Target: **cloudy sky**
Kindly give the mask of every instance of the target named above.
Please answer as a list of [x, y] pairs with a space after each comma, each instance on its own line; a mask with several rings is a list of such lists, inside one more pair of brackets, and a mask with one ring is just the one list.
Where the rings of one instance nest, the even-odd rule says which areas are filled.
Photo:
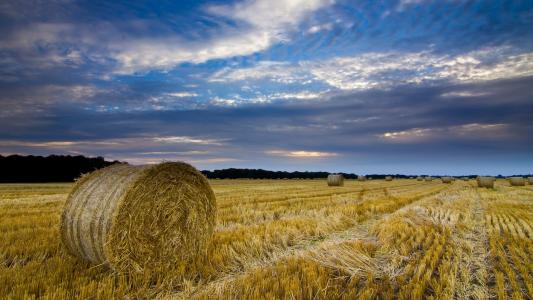
[[80, 154], [122, 160], [137, 164], [173, 160], [185, 160], [202, 169], [241, 167], [277, 170], [318, 170], [363, 173], [486, 174], [533, 173], [533, 1], [508, 1], [415, 0], [381, 1], [328, 0], [138, 1], [131, 3], [116, 1], [3, 1], [0, 5], [0, 154]]

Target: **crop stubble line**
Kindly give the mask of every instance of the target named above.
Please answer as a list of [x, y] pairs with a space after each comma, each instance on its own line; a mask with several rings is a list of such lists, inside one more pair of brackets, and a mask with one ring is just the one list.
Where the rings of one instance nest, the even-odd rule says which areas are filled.
[[[304, 239], [296, 245], [270, 254], [265, 258], [255, 260], [246, 264], [242, 271], [225, 274], [218, 278], [207, 283], [194, 286], [190, 285], [186, 291], [182, 291], [172, 295], [171, 298], [183, 299], [193, 297], [200, 292], [211, 291], [216, 291], [261, 267], [262, 268], [276, 264], [286, 258], [293, 257], [304, 257], [314, 250], [318, 249], [331, 242], [338, 243], [361, 240], [368, 241], [374, 241], [375, 237], [370, 234], [369, 229], [379, 221], [386, 217], [399, 211], [416, 205], [427, 198], [438, 194], [448, 188], [448, 185], [436, 191], [432, 191], [424, 195], [415, 196], [416, 200], [396, 209], [392, 212], [375, 215], [347, 229], [330, 233], [327, 237], [321, 239], [319, 238]], [[381, 187], [374, 189], [383, 189]]]

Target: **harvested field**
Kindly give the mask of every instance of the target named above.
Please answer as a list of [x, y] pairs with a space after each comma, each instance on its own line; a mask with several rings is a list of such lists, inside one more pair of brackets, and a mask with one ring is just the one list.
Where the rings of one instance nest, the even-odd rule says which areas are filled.
[[421, 299], [432, 297], [446, 299], [500, 298], [533, 299], [533, 186], [512, 186], [505, 180], [497, 180], [493, 189], [478, 188], [476, 181], [458, 181], [452, 185], [439, 182], [397, 179], [392, 181], [378, 180], [365, 181], [345, 180], [343, 187], [328, 188], [324, 180], [210, 180], [217, 199], [218, 219], [212, 242], [204, 254], [192, 264], [175, 269], [173, 273], [158, 276], [153, 274], [117, 275], [104, 266], [85, 263], [69, 255], [61, 244], [59, 232], [60, 214], [72, 184], [0, 184], [0, 230], [3, 239], [0, 245], [0, 297], [10, 299], [38, 298], [55, 299], [75, 298], [90, 299], [104, 299], [129, 297], [183, 299], [326, 299], [382, 298]]

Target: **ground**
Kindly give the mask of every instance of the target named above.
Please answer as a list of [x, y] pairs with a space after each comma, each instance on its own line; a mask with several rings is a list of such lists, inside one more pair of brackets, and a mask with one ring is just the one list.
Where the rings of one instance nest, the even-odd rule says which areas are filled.
[[101, 266], [94, 266], [81, 262], [67, 254], [61, 244], [58, 232], [59, 217], [72, 184], [0, 184], [0, 298], [15, 299], [43, 298], [48, 299], [103, 299], [131, 297], [145, 298], [296, 299], [364, 299], [381, 298], [418, 299], [427, 298], [450, 299], [480, 299], [496, 297], [500, 299], [533, 299], [533, 186], [511, 187], [504, 180], [498, 180], [494, 189], [477, 188], [474, 181], [457, 181], [446, 185], [439, 181], [394, 180], [390, 182], [375, 180], [363, 182], [347, 180], [344, 187], [328, 187], [325, 180], [212, 180], [211, 184], [217, 196], [218, 224], [211, 246], [193, 263], [164, 276], [156, 274], [118, 275]]

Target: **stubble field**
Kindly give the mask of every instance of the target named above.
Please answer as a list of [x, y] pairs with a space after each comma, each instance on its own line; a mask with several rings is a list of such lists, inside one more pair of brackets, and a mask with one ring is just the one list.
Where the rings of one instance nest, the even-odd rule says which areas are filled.
[[58, 231], [60, 214], [72, 184], [0, 184], [0, 299], [102, 299], [119, 298], [220, 299], [485, 299], [533, 299], [533, 186], [511, 187], [503, 180], [496, 181], [495, 189], [476, 188], [475, 181], [456, 181], [451, 184], [410, 180], [346, 182], [344, 187], [327, 187], [325, 180], [212, 180], [211, 184], [217, 196], [218, 224], [210, 247], [193, 264], [178, 266], [174, 274], [139, 274], [128, 276], [114, 274], [104, 267], [86, 264], [68, 255], [62, 247]]

